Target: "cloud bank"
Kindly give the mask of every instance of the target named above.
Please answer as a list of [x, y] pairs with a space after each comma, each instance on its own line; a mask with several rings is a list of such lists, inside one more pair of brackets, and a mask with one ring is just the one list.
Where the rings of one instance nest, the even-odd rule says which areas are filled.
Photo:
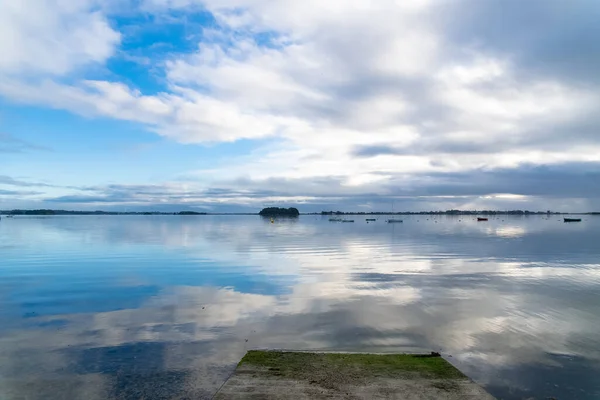
[[[429, 196], [456, 196], [451, 205], [467, 206], [498, 193], [525, 196], [543, 208], [561, 196], [561, 206], [600, 207], [597, 180], [600, 158], [598, 69], [600, 62], [594, 17], [600, 10], [594, 1], [509, 3], [466, 0], [450, 3], [422, 0], [407, 4], [394, 1], [312, 1], [305, 2], [253, 0], [147, 0], [114, 7], [88, 0], [79, 2], [28, 0], [26, 3], [0, 5], [4, 32], [14, 39], [0, 41], [0, 49], [6, 56], [0, 64], [0, 95], [14, 102], [66, 110], [90, 118], [107, 118], [140, 124], [152, 133], [180, 143], [203, 146], [245, 140], [266, 142], [257, 152], [234, 158], [210, 170], [192, 170], [159, 185], [163, 188], [150, 193], [135, 190], [137, 181], [124, 189], [99, 188], [92, 197], [83, 192], [65, 193], [50, 200], [77, 203], [116, 203], [123, 201], [188, 203], [196, 195], [197, 205], [233, 202], [312, 201], [321, 204], [346, 201], [351, 208], [382, 197], [409, 196], [417, 203]], [[111, 80], [96, 79], [91, 71], [108, 67], [107, 62], [123, 51], [126, 37], [117, 21], [125, 14], [177, 19], [202, 14], [210, 15], [210, 23], [199, 26], [191, 37], [193, 51], [173, 51], [153, 61], [165, 86], [160, 91], [146, 91], [114, 76]], [[46, 54], [49, 62], [39, 64], [40, 55]], [[459, 196], [473, 196], [466, 202]]]

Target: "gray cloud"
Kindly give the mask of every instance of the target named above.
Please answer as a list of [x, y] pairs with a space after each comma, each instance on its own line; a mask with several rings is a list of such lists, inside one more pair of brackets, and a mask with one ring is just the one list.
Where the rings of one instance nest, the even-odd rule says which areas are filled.
[[23, 196], [36, 195], [43, 194], [43, 192], [29, 191], [20, 191], [6, 190], [0, 189], [0, 196]]
[[536, 165], [524, 165], [518, 168], [513, 168], [490, 170], [478, 170], [459, 173], [447, 173], [431, 174], [423, 176], [412, 190], [404, 191], [402, 179], [398, 179], [388, 186], [401, 193], [414, 193], [425, 196], [449, 196], [453, 195], [482, 196], [493, 194], [506, 193], [530, 196], [553, 197], [571, 197], [600, 198], [600, 163], [573, 163], [569, 164], [540, 166]]
[[61, 196], [44, 200], [49, 202], [64, 203], [74, 203], [78, 204], [93, 203], [116, 203], [127, 202], [128, 198], [124, 197], [108, 196], [86, 196], [70, 195], [65, 196]]
[[[599, 27], [594, 22], [600, 6], [592, 0], [519, 2], [461, 0], [407, 12], [400, 7], [367, 10], [346, 18], [312, 18], [323, 11], [316, 2], [294, 13], [285, 7], [268, 5], [264, 1], [240, 2], [239, 12], [248, 12], [254, 26], [229, 26], [226, 17], [232, 10], [213, 1], [203, 2], [207, 16], [211, 13], [221, 39], [204, 41], [206, 53], [173, 55], [164, 72], [168, 81], [193, 93], [199, 90], [210, 102], [196, 104], [189, 120], [162, 119], [178, 95], [165, 93], [150, 97], [114, 82], [90, 82], [73, 87], [51, 84], [56, 90], [33, 89], [35, 97], [47, 92], [58, 93], [41, 102], [80, 112], [83, 103], [99, 109], [89, 115], [107, 115], [167, 129], [161, 134], [186, 143], [239, 139], [252, 130], [269, 131], [286, 146], [301, 153], [296, 164], [284, 157], [276, 158], [278, 178], [252, 179], [257, 164], [257, 175], [265, 176], [262, 164], [249, 162], [250, 169], [238, 168], [251, 178], [219, 177], [230, 165], [215, 169], [214, 182], [188, 189], [182, 185], [111, 185], [74, 188], [79, 193], [47, 198], [51, 204], [115, 204], [229, 207], [238, 199], [240, 208], [256, 207], [272, 198], [306, 197], [310, 207], [386, 207], [393, 198], [411, 208], [416, 204], [448, 204], [437, 196], [454, 196], [453, 205], [470, 204], [479, 197], [503, 192], [533, 197], [542, 209], [559, 199], [585, 198], [595, 205], [599, 196], [597, 164], [574, 161], [591, 159], [600, 142], [600, 114], [593, 111], [598, 99], [589, 95], [599, 83], [595, 71], [600, 69]], [[298, 36], [298, 43], [265, 49], [256, 36], [265, 34]], [[226, 106], [223, 114], [209, 112], [219, 123], [215, 125], [195, 116], [213, 103]], [[331, 177], [309, 177], [322, 166], [332, 167]], [[190, 3], [161, 2], [179, 8], [176, 12], [184, 16]], [[352, 177], [363, 174], [367, 183], [351, 184]], [[262, 20], [265, 6], [276, 16], [271, 20]], [[223, 121], [239, 121], [219, 133]], [[273, 85], [256, 84], [264, 77], [273, 78]], [[232, 116], [251, 115], [253, 123]], [[464, 171], [427, 173], [430, 165], [441, 171]], [[500, 168], [510, 158], [515, 168]], [[414, 168], [407, 156], [420, 157]], [[152, 13], [166, 11], [157, 3]], [[8, 92], [23, 94], [18, 85]], [[203, 56], [220, 54], [210, 62]], [[500, 70], [490, 72], [488, 61]], [[370, 182], [371, 176], [382, 176], [380, 181]], [[558, 156], [564, 163], [551, 166]], [[288, 176], [309, 176], [301, 179], [284, 178]], [[123, 104], [113, 102], [123, 97]], [[434, 45], [427, 46], [429, 36]]]
[[468, 0], [449, 3], [440, 9], [438, 20], [443, 29], [447, 40], [453, 49], [458, 45], [467, 45], [490, 52], [509, 56], [518, 67], [523, 76], [534, 77], [541, 75], [551, 76], [564, 81], [599, 84], [600, 54], [600, 26], [597, 22], [600, 14], [600, 3], [594, 0], [575, 0], [567, 2], [559, 0], [533, 0], [524, 2], [496, 0], [484, 1]]
[[15, 179], [9, 176], [4, 175], [0, 175], [0, 184], [4, 185], [24, 187], [54, 187], [53, 185], [37, 182], [31, 182], [20, 180]]
[[[357, 186], [345, 185], [345, 177], [291, 179], [275, 178], [256, 180], [245, 178], [214, 185], [205, 189], [189, 189], [185, 186], [169, 184], [163, 185], [113, 185], [81, 188], [94, 194], [71, 195], [48, 198], [47, 202], [55, 204], [80, 205], [102, 204], [108, 206], [126, 205], [139, 207], [179, 209], [193, 207], [201, 207], [218, 211], [256, 211], [264, 205], [275, 204], [299, 204], [302, 211], [341, 210], [364, 211], [390, 211], [392, 202], [396, 204], [396, 210], [418, 211], [431, 209], [462, 208], [477, 201], [483, 208], [487, 203], [489, 208], [527, 208], [541, 210], [558, 206], [564, 211], [594, 211], [600, 204], [600, 163], [570, 163], [553, 165], [523, 165], [518, 168], [494, 169], [482, 169], [451, 173], [412, 174], [408, 176], [397, 174], [385, 174], [385, 183]], [[496, 194], [508, 194], [526, 196], [517, 203], [495, 198]], [[583, 203], [570, 199], [589, 199]]]
[[0, 153], [21, 153], [29, 151], [40, 151], [38, 150], [46, 151], [51, 150], [47, 147], [34, 144], [29, 142], [15, 137], [14, 136], [4, 132], [0, 132]]
[[[519, 139], [514, 139], [510, 138], [504, 141], [496, 139], [481, 143], [476, 143], [466, 140], [461, 141], [457, 140], [445, 140], [434, 136], [415, 145], [400, 147], [393, 145], [373, 145], [358, 146], [354, 148], [351, 154], [356, 157], [361, 158], [366, 158], [384, 155], [394, 155], [398, 156], [417, 155], [445, 154], [449, 155], [466, 154], [474, 155], [479, 154], [492, 154], [513, 149], [516, 141], [526, 141]], [[530, 145], [525, 145], [519, 146], [523, 149], [530, 148], [547, 148], [552, 146], [547, 142], [541, 145], [537, 143], [532, 143], [532, 138], [527, 139]]]
[[393, 155], [406, 154], [406, 149], [396, 147], [392, 145], [365, 145], [363, 146], [359, 146], [355, 148], [352, 154], [357, 157], [373, 157], [381, 155]]
[[[392, 198], [398, 196], [404, 196], [413, 198], [435, 196], [483, 196], [503, 193], [547, 197], [575, 197], [600, 198], [600, 162], [547, 165], [524, 164], [517, 168], [471, 170], [458, 173], [444, 173], [412, 174], [408, 176], [401, 174], [385, 174], [389, 179], [383, 183], [350, 187], [344, 184], [345, 177], [331, 177], [318, 180], [300, 179], [236, 180], [231, 187], [243, 187], [255, 196], [277, 195], [298, 196], [305, 195], [333, 199], [345, 199], [355, 202]], [[394, 149], [374, 147], [365, 150], [390, 152]], [[264, 191], [265, 186], [272, 189]]]

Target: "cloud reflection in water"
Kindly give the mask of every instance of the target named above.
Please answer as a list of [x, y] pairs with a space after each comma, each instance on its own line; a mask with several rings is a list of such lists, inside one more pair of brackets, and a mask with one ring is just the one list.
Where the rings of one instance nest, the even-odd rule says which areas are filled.
[[407, 218], [402, 228], [379, 224], [332, 225], [318, 217], [302, 217], [298, 223], [271, 226], [254, 217], [211, 217], [191, 218], [165, 217], [20, 219], [2, 227], [0, 237], [8, 246], [0, 267], [3, 286], [0, 343], [0, 391], [8, 397], [57, 398], [59, 392], [77, 398], [121, 398], [141, 393], [153, 398], [187, 396], [210, 398], [248, 348], [274, 348], [351, 350], [391, 352], [412, 349], [441, 350], [456, 365], [501, 398], [539, 397], [596, 398], [600, 389], [595, 378], [600, 362], [600, 268], [598, 257], [599, 219], [574, 227], [539, 218], [492, 220], [487, 226], [454, 218], [438, 218], [439, 223]]

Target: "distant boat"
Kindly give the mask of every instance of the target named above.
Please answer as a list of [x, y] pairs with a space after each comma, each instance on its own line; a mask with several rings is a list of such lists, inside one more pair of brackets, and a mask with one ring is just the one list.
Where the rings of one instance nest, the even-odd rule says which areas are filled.
[[386, 222], [391, 223], [403, 223], [403, 220], [397, 219], [390, 219]]
[[564, 218], [564, 222], [580, 222], [583, 220], [580, 218]]
[[488, 221], [488, 218], [483, 218], [479, 217], [478, 216], [477, 221]]
[[329, 221], [332, 222], [342, 222], [342, 219], [340, 218], [330, 218]]
[[375, 219], [366, 219], [367, 222], [374, 222], [378, 220]]
[[347, 223], [353, 223], [356, 221], [352, 220], [343, 220], [340, 222]]

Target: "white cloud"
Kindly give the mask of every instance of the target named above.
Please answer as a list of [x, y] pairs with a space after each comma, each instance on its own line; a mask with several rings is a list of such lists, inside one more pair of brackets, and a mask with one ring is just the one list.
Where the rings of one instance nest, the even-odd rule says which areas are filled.
[[243, 138], [258, 138], [274, 134], [281, 127], [292, 127], [295, 120], [271, 116], [259, 116], [243, 110], [234, 103], [229, 103], [191, 90], [176, 88], [177, 94], [164, 93], [154, 96], [147, 96], [120, 83], [101, 81], [83, 81], [77, 86], [69, 86], [46, 80], [34, 85], [0, 78], [0, 92], [18, 101], [66, 109], [85, 116], [98, 116], [138, 122], [146, 125], [159, 134], [184, 143], [188, 143], [232, 141]]
[[102, 63], [111, 57], [120, 41], [120, 34], [111, 28], [105, 16], [99, 11], [93, 10], [97, 2], [93, 0], [79, 0], [75, 1], [59, 0], [19, 0], [0, 2], [0, 74], [36, 74], [43, 73], [55, 75], [63, 75], [71, 72], [76, 68], [91, 63]]
[[[331, 176], [346, 177], [344, 184], [370, 190], [381, 187], [400, 174], [464, 172], [477, 169], [516, 168], [524, 163], [549, 164], [600, 160], [600, 143], [587, 136], [576, 135], [557, 149], [555, 127], [566, 131], [589, 118], [600, 105], [597, 91], [553, 78], [522, 73], [524, 68], [506, 53], [501, 54], [464, 44], [450, 42], [437, 18], [438, 7], [431, 1], [412, 2], [343, 0], [298, 2], [255, 0], [146, 0], [140, 9], [157, 14], [202, 8], [212, 13], [219, 25], [204, 32], [205, 39], [192, 54], [173, 54], [164, 65], [168, 90], [151, 96], [118, 82], [84, 81], [68, 86], [54, 81], [32, 82], [0, 79], [0, 93], [11, 99], [66, 109], [88, 116], [101, 116], [142, 123], [158, 134], [183, 143], [208, 143], [272, 137], [280, 140], [257, 157], [249, 156], [229, 163], [226, 168], [211, 168], [210, 175], [217, 182], [249, 175], [257, 179], [280, 178], [306, 179]], [[99, 12], [91, 12], [91, 0], [74, 6], [62, 1], [50, 12], [42, 7], [43, 23], [33, 25], [34, 35], [20, 25], [10, 25], [8, 31], [28, 40], [21, 48], [49, 47], [58, 55], [49, 64], [38, 67], [38, 72], [65, 73], [79, 65], [106, 60], [119, 38]], [[357, 159], [355, 149], [361, 146], [394, 146], [396, 151]], [[30, 54], [10, 57], [4, 68], [28, 68], [37, 65]], [[60, 44], [65, 44], [52, 49], [44, 40]], [[77, 35], [81, 26], [87, 26], [86, 35]], [[209, 171], [198, 171], [198, 176], [206, 176]]]

